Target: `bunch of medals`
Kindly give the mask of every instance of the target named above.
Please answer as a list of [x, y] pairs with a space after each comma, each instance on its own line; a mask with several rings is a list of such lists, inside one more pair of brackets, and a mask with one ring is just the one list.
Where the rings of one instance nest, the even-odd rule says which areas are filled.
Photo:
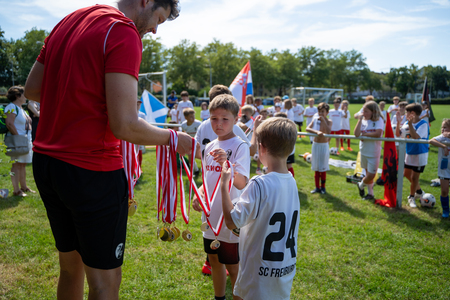
[[[207, 182], [205, 179], [205, 172], [202, 160], [202, 175], [204, 191], [204, 198], [197, 194], [197, 190], [195, 190], [201, 206], [206, 218], [206, 222], [201, 225], [201, 229], [204, 233], [210, 229], [215, 236], [215, 241], [211, 242], [210, 247], [212, 250], [216, 250], [220, 247], [220, 243], [217, 238], [220, 233], [223, 223], [223, 214], [222, 207], [219, 208], [221, 212], [215, 227], [210, 223], [214, 220], [210, 220], [211, 214], [211, 208], [214, 203], [216, 196], [220, 189], [221, 174], [220, 174], [213, 191], [211, 195], [209, 195]], [[234, 180], [234, 176], [232, 175], [229, 183], [228, 192], [230, 192], [233, 185]], [[234, 174], [233, 167], [231, 163], [227, 160], [228, 166], [231, 170], [231, 175]]]
[[[161, 228], [157, 227], [157, 236], [163, 241], [167, 241], [171, 242], [177, 239], [181, 235], [186, 242], [192, 240], [192, 233], [188, 230], [191, 199], [192, 193], [192, 187], [196, 185], [192, 177], [196, 146], [195, 140], [192, 138], [191, 167], [190, 171], [184, 159], [181, 155], [180, 158], [181, 162], [179, 178], [177, 175], [177, 163], [176, 152], [178, 141], [178, 136], [177, 132], [170, 129], [170, 137], [169, 146], [157, 146], [156, 150], [157, 164], [157, 195], [158, 201], [157, 214], [158, 222], [161, 218], [160, 216], [162, 213], [162, 220], [164, 224]], [[177, 215], [176, 210], [178, 193], [180, 196], [180, 203], [182, 215], [184, 220], [187, 225], [187, 229], [182, 232], [176, 227], [174, 223]], [[182, 170], [184, 166], [190, 182], [189, 201], [187, 208], [182, 177]], [[177, 180], [179, 184], [179, 191], [177, 185]]]

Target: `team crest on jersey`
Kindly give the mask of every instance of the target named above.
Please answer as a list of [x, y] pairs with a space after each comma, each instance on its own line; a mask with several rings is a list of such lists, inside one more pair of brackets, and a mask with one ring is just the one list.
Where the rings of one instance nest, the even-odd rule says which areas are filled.
[[232, 154], [232, 150], [230, 149], [229, 149], [226, 151], [227, 155], [227, 160], [229, 160]]

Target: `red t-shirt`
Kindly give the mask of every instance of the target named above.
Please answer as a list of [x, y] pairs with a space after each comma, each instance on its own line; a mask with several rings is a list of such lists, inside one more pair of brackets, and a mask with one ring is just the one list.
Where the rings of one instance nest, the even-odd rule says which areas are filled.
[[41, 95], [41, 115], [33, 150], [86, 169], [97, 171], [111, 171], [123, 168], [123, 163], [119, 148], [119, 140], [114, 137], [109, 125], [105, 93], [105, 73], [127, 73], [137, 78], [142, 54], [142, 43], [138, 32], [133, 22], [117, 9], [106, 5], [96, 5], [75, 11], [63, 19], [48, 36], [37, 60], [45, 66]]

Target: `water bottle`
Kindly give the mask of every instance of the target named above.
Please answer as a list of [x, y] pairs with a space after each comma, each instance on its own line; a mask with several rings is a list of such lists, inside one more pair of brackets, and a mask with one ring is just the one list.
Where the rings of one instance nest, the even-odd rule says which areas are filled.
[[444, 170], [448, 168], [448, 156], [444, 156], [441, 161], [440, 169]]

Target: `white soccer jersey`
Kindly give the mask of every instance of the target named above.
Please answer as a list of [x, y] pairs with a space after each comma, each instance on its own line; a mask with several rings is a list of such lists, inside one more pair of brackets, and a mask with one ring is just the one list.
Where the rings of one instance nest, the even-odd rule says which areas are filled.
[[387, 112], [390, 113], [391, 113], [393, 109], [397, 109], [400, 107], [398, 105], [392, 104], [394, 105], [390, 105], [390, 107], [389, 107]]
[[195, 137], [197, 131], [199, 127], [199, 126], [203, 123], [198, 120], [194, 120], [194, 121], [191, 125], [187, 125], [187, 121], [184, 121], [181, 125], [182, 130], [188, 134], [193, 137]]
[[340, 131], [341, 129], [341, 123], [345, 113], [342, 112], [344, 111], [334, 109], [330, 109], [328, 115], [332, 122], [332, 126], [331, 131]]
[[194, 108], [192, 102], [188, 100], [186, 102], [182, 101], [178, 103], [177, 112], [178, 110], [178, 117], [179, 123], [181, 123], [186, 120], [185, 119], [183, 112], [184, 109], [189, 108]]
[[[307, 118], [307, 122], [306, 126], [308, 126], [311, 122], [313, 119], [314, 114], [318, 113], [318, 111], [317, 107], [313, 107], [315, 106], [311, 107], [307, 107], [304, 114]], [[310, 116], [312, 117], [309, 117]]]
[[[441, 169], [441, 164], [442, 160], [444, 157], [443, 150], [444, 152], [443, 148], [439, 148], [438, 153], [438, 176], [442, 178], [450, 178], [450, 166], [447, 167], [447, 169]], [[432, 138], [439, 142], [444, 143], [450, 143], [450, 138], [446, 138], [443, 134], [439, 135], [439, 136]], [[447, 146], [447, 147], [450, 152], [450, 146]], [[448, 159], [449, 157], [450, 156], [445, 157]]]
[[[234, 171], [240, 173], [249, 179], [250, 169], [250, 158], [249, 147], [237, 136], [224, 141], [220, 141], [217, 139], [206, 145], [205, 152], [205, 156], [202, 161], [205, 172], [203, 176], [205, 178], [208, 192], [208, 195], [211, 196], [221, 173], [222, 166], [215, 162], [212, 156], [209, 154], [212, 150], [221, 148], [225, 151], [231, 164], [235, 164]], [[222, 207], [222, 199], [220, 189], [220, 181], [219, 183], [219, 190], [212, 205], [209, 220], [213, 227], [217, 227], [220, 216], [223, 212]], [[220, 241], [231, 243], [239, 243], [239, 238], [228, 229], [224, 223], [217, 239]], [[233, 186], [230, 193], [231, 200], [241, 195], [242, 191]], [[202, 234], [205, 238], [214, 240], [216, 237], [210, 228]]]
[[351, 114], [349, 110], [347, 110], [347, 117], [345, 117], [345, 112], [343, 111], [342, 110], [343, 114], [341, 121], [341, 129], [344, 130], [350, 130], [350, 120]]
[[[381, 151], [381, 141], [361, 140], [360, 143], [360, 149], [361, 155], [372, 158], [373, 157], [380, 157]], [[362, 119], [361, 124], [361, 135], [364, 133], [373, 133], [379, 129], [384, 130], [384, 122], [381, 117], [376, 121]]]
[[240, 259], [238, 275], [233, 294], [245, 299], [289, 299], [294, 276], [296, 272], [297, 240], [300, 217], [300, 205], [297, 187], [295, 180], [290, 173], [284, 174], [272, 172], [266, 175], [256, 176], [251, 179], [247, 187], [237, 201], [231, 214], [234, 223], [240, 230], [240, 238], [239, 251]]
[[303, 114], [302, 114], [304, 110], [303, 106], [299, 104], [296, 104], [298, 105], [292, 107], [292, 110], [294, 114], [294, 121], [297, 122], [303, 122]]
[[261, 114], [258, 112], [258, 110], [260, 111], [264, 109], [264, 106], [262, 105], [256, 106], [255, 104], [255, 111], [253, 115], [254, 119], [255, 118]]
[[[196, 141], [200, 143], [200, 148], [202, 152], [202, 158], [203, 156], [203, 152], [205, 148], [206, 144], [218, 138], [217, 137], [217, 136], [213, 130], [211, 124], [210, 119], [203, 121], [202, 123], [197, 130], [197, 134], [195, 136]], [[234, 124], [233, 130], [234, 134], [243, 140], [250, 148], [251, 144], [249, 140], [243, 131], [239, 126], [235, 125]]]
[[177, 122], [177, 117], [178, 111], [175, 109], [171, 109], [170, 111], [171, 121], [176, 122]]
[[204, 121], [210, 118], [210, 114], [209, 110], [202, 110], [201, 113], [201, 120]]

